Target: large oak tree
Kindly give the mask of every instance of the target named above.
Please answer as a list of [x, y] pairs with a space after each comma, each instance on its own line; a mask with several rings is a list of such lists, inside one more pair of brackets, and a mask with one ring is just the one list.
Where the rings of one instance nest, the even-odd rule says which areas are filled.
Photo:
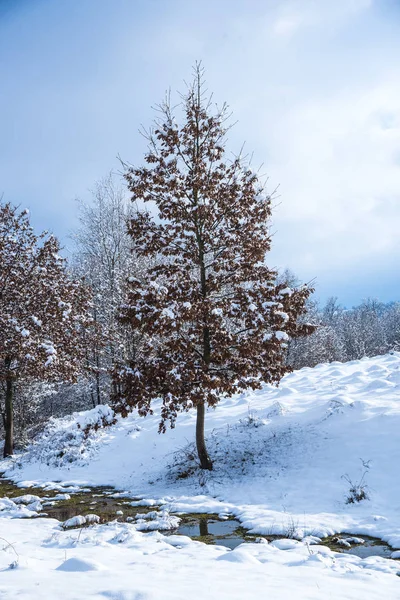
[[293, 290], [276, 282], [277, 273], [268, 267], [265, 261], [271, 242], [268, 225], [271, 214], [271, 198], [265, 191], [257, 175], [240, 156], [229, 160], [225, 150], [227, 108], [216, 109], [203, 93], [202, 70], [197, 65], [194, 78], [180, 104], [182, 124], [178, 123], [168, 100], [159, 107], [160, 114], [153, 131], [148, 133], [149, 147], [143, 167], [127, 167], [125, 176], [133, 201], [148, 204], [149, 210], [139, 210], [129, 222], [129, 230], [136, 253], [153, 261], [146, 278], [131, 278], [128, 301], [122, 312], [122, 320], [141, 337], [137, 355], [129, 364], [121, 367], [116, 374], [119, 392], [115, 399], [115, 407], [125, 416], [134, 406], [142, 416], [152, 411], [152, 400], [162, 399], [160, 431], [164, 432], [168, 421], [174, 427], [178, 411], [197, 410], [196, 440], [200, 466], [205, 469], [213, 469], [205, 444], [204, 425], [206, 406], [215, 406], [222, 397], [250, 388], [259, 389], [263, 382], [277, 383], [289, 369], [285, 361], [287, 341], [292, 337], [308, 334], [313, 327], [297, 324], [311, 290], [305, 286]]

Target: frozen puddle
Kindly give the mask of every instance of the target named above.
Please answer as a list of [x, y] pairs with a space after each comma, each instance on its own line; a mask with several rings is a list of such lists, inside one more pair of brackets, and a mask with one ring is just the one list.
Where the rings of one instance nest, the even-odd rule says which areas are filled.
[[[214, 517], [210, 516], [209, 518], [205, 515], [197, 518], [194, 514], [189, 520], [180, 525], [174, 533], [188, 536], [192, 539], [211, 544], [221, 545], [233, 549], [242, 543], [260, 541], [264, 539], [270, 542], [283, 538], [281, 536], [271, 536], [251, 535], [243, 528], [238, 520], [233, 519], [221, 521]], [[372, 556], [379, 556], [385, 558], [390, 558], [393, 551], [391, 547], [380, 539], [367, 536], [354, 536], [345, 533], [343, 534], [321, 539], [318, 545], [325, 546], [336, 552], [355, 555], [361, 558], [366, 558]]]
[[67, 521], [75, 517], [97, 514], [99, 518], [99, 522], [104, 523], [115, 520], [122, 521], [134, 520], [138, 514], [145, 514], [155, 509], [141, 506], [131, 506], [132, 498], [128, 498], [123, 494], [118, 494], [114, 488], [104, 486], [80, 489], [64, 486], [57, 484], [40, 487], [19, 487], [7, 480], [0, 479], [0, 500], [6, 498], [16, 502], [19, 507], [26, 507], [25, 516], [54, 518], [62, 522]]
[[201, 541], [205, 543], [220, 545], [233, 549], [242, 543], [246, 541], [243, 528], [241, 528], [240, 522], [234, 519], [224, 520], [219, 520], [211, 515], [197, 516], [193, 515], [188, 519], [183, 516], [183, 522], [174, 533], [187, 536], [194, 540]]
[[393, 551], [391, 547], [380, 539], [368, 536], [352, 536], [344, 533], [338, 536], [332, 536], [322, 540], [322, 544], [328, 546], [331, 550], [347, 554], [352, 554], [364, 559], [373, 556], [379, 556], [385, 558], [390, 558]]
[[[62, 522], [65, 528], [76, 528], [97, 523], [105, 523], [117, 520], [121, 522], [132, 522], [141, 532], [160, 530], [166, 535], [175, 534], [187, 536], [194, 540], [208, 544], [221, 545], [233, 550], [242, 543], [255, 542], [266, 540], [270, 542], [283, 538], [280, 536], [265, 536], [249, 534], [235, 518], [219, 519], [217, 515], [207, 514], [183, 514], [175, 515], [164, 510], [162, 506], [140, 506], [140, 500], [130, 497], [125, 493], [118, 493], [114, 488], [100, 487], [82, 490], [76, 489], [68, 493], [64, 493], [67, 488], [58, 483], [53, 491], [50, 486], [44, 488], [38, 487], [21, 488], [9, 481], [0, 479], [0, 512], [15, 509], [25, 511], [24, 516], [34, 518], [40, 517], [54, 518]], [[376, 556], [390, 558], [393, 550], [389, 545], [379, 539], [366, 536], [353, 536], [350, 532], [322, 539], [315, 538], [309, 543], [325, 546], [336, 552], [355, 555], [361, 558]]]

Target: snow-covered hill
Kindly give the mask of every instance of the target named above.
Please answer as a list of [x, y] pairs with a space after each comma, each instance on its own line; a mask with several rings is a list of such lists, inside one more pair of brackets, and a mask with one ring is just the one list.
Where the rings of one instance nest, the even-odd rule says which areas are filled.
[[[195, 414], [180, 415], [176, 429], [159, 436], [157, 414], [143, 419], [133, 415], [85, 440], [82, 431], [86, 423], [95, 421], [108, 413], [105, 407], [54, 422], [40, 439], [23, 455], [7, 465], [6, 476], [19, 483], [61, 481], [60, 490], [67, 485], [110, 484], [150, 503], [156, 501], [172, 511], [232, 513], [253, 533], [289, 535], [300, 539], [307, 535], [322, 536], [343, 531], [379, 537], [400, 549], [400, 353], [342, 364], [332, 363], [298, 371], [286, 376], [278, 389], [268, 386], [259, 392], [250, 392], [221, 402], [216, 409], [207, 411], [208, 449], [215, 462], [215, 471], [204, 474], [198, 470], [192, 456], [195, 420]], [[253, 564], [274, 561], [280, 565], [298, 564], [320, 561], [319, 566], [340, 571], [339, 562], [331, 562], [332, 556], [299, 553], [290, 560], [270, 551], [260, 560], [260, 550], [252, 552], [250, 545], [231, 556], [246, 564], [249, 573]], [[359, 579], [356, 588], [337, 587], [337, 597], [360, 598], [363, 584]], [[384, 570], [382, 563], [361, 565], [369, 574]], [[391, 591], [380, 594], [370, 589], [368, 598], [395, 598]], [[361, 564], [350, 560], [342, 572], [357, 571]], [[297, 598], [327, 597], [308, 590], [308, 595], [298, 592]], [[192, 542], [184, 543], [185, 552], [196, 555]], [[351, 502], [359, 494], [367, 496], [360, 502]], [[129, 599], [137, 596], [119, 595], [106, 597]], [[101, 539], [104, 526], [95, 526]], [[288, 597], [292, 587], [287, 584]], [[208, 597], [223, 597], [220, 593]], [[359, 597], [353, 590], [360, 589]]]

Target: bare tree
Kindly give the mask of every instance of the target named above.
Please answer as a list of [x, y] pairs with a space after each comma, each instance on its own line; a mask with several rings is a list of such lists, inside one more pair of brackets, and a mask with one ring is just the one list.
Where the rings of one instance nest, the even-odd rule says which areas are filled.
[[126, 294], [126, 283], [128, 276], [140, 269], [132, 250], [132, 243], [127, 231], [129, 217], [132, 212], [130, 204], [123, 189], [116, 184], [113, 175], [109, 175], [95, 184], [90, 204], [79, 202], [79, 218], [80, 226], [73, 236], [76, 246], [73, 261], [75, 271], [84, 277], [92, 289], [93, 297], [92, 315], [95, 322], [101, 326], [102, 340], [88, 348], [87, 361], [93, 375], [89, 385], [89, 392], [93, 406], [108, 401], [110, 392], [110, 373], [113, 369], [116, 360], [121, 360], [132, 353], [132, 339], [127, 335], [118, 318], [119, 309]]
[[347, 309], [339, 304], [337, 298], [333, 297], [328, 299], [325, 305], [321, 308], [316, 301], [308, 301], [306, 314], [303, 318], [316, 324], [318, 329], [309, 337], [292, 341], [289, 346], [288, 358], [289, 364], [295, 368], [313, 367], [319, 363], [337, 361], [349, 361], [384, 354], [391, 351], [398, 351], [400, 347], [400, 304], [396, 302], [384, 303], [372, 298], [365, 299], [357, 306]]

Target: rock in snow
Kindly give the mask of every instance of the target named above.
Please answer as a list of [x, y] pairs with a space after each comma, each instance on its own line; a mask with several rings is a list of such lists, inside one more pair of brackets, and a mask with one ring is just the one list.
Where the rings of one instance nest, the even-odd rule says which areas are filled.
[[62, 571], [74, 572], [97, 571], [103, 569], [104, 567], [98, 563], [77, 558], [69, 558], [59, 565], [55, 570]]
[[78, 527], [85, 525], [86, 525], [86, 517], [81, 515], [77, 515], [65, 521], [61, 525], [63, 529], [68, 529]]

